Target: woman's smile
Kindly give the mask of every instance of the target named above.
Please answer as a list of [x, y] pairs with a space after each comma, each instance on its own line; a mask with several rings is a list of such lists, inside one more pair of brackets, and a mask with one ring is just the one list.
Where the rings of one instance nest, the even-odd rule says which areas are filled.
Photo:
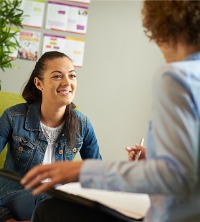
[[57, 90], [57, 93], [62, 95], [66, 96], [70, 94], [71, 94], [72, 91], [65, 89], [61, 89], [63, 90]]

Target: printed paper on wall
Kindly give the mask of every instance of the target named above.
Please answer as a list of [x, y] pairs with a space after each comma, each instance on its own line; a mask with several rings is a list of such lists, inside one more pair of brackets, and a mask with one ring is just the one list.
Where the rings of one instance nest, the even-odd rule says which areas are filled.
[[45, 0], [23, 0], [22, 3], [21, 7], [24, 12], [24, 17], [22, 21], [22, 25], [27, 26], [35, 27], [39, 28], [42, 27], [44, 14], [45, 4]]
[[48, 4], [47, 12], [46, 25], [46, 29], [58, 30], [62, 31], [66, 31], [78, 33], [85, 34], [87, 29], [88, 11], [88, 7], [84, 6], [80, 6], [67, 4], [59, 2], [55, 2], [49, 1]]
[[35, 61], [38, 59], [39, 54], [40, 36], [41, 35], [40, 32], [31, 31], [23, 30], [21, 32], [20, 30], [19, 42], [20, 48], [19, 48], [17, 57], [21, 59], [23, 59]]
[[73, 61], [74, 66], [79, 67], [80, 67], [83, 65], [83, 61], [84, 49], [85, 42], [83, 39], [77, 38], [67, 37], [59, 36], [55, 35], [45, 34], [43, 40], [43, 44], [42, 53], [49, 51], [59, 51], [64, 53], [70, 57]]

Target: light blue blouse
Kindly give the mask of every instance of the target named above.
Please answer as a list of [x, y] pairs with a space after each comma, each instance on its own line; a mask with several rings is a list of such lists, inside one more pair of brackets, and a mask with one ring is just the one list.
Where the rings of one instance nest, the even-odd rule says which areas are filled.
[[83, 187], [143, 193], [149, 194], [151, 199], [151, 205], [144, 222], [200, 222], [200, 124], [200, 52], [189, 56], [182, 61], [167, 64], [159, 70], [153, 85], [153, 102], [152, 119], [149, 125], [147, 148], [147, 160], [135, 162], [119, 161], [98, 161], [93, 160], [85, 161], [80, 176], [80, 180]]

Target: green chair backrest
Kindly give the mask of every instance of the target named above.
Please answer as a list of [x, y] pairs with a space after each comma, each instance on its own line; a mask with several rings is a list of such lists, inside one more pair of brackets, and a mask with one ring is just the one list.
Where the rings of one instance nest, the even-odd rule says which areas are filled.
[[[13, 93], [9, 92], [6, 92], [0, 91], [0, 116], [1, 116], [5, 109], [10, 107], [16, 104], [25, 102], [25, 101], [20, 94]], [[4, 165], [5, 157], [6, 157], [7, 147], [5, 147], [3, 151], [0, 154], [0, 167], [1, 169]]]

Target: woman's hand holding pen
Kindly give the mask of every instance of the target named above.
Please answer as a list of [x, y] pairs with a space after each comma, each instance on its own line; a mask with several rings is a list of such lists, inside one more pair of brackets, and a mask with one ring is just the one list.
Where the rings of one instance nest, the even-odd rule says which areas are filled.
[[146, 149], [143, 145], [144, 141], [144, 139], [141, 139], [140, 144], [135, 145], [135, 147], [127, 147], [125, 148], [128, 153], [128, 160], [130, 161], [137, 160], [146, 159]]

